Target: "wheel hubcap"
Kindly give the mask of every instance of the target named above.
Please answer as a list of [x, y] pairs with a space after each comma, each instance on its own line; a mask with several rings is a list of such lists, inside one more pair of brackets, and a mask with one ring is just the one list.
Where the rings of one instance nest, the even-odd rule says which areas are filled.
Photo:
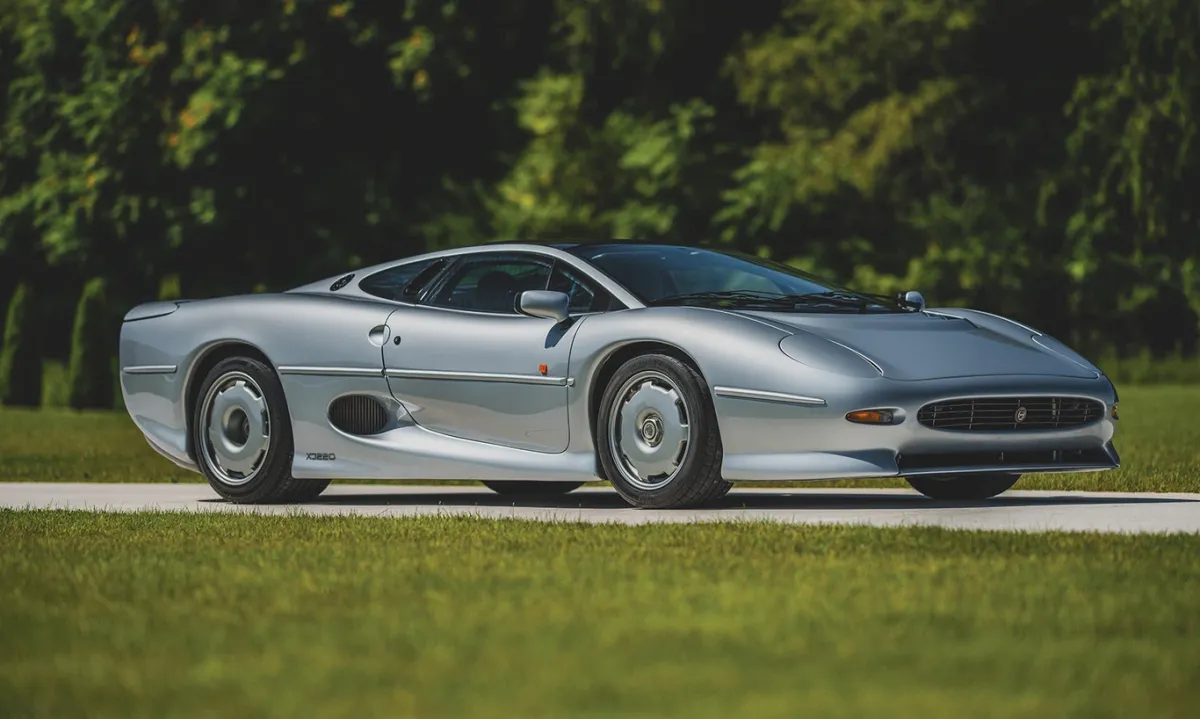
[[262, 390], [252, 378], [241, 372], [230, 372], [219, 378], [210, 388], [204, 399], [202, 415], [205, 428], [204, 451], [207, 464], [219, 481], [231, 485], [245, 484], [256, 476], [270, 447], [270, 413]]
[[668, 483], [677, 475], [690, 439], [690, 429], [687, 406], [678, 390], [669, 378], [658, 372], [647, 371], [637, 374], [624, 384], [617, 396], [615, 411], [611, 414], [609, 432], [610, 449], [625, 480], [640, 489], [657, 489]]

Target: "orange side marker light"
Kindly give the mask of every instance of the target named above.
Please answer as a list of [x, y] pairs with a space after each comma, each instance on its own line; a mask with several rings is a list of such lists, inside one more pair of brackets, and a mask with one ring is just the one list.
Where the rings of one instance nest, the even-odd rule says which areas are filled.
[[548, 367], [546, 363], [541, 363], [538, 368], [541, 375], [547, 375], [548, 371]]
[[850, 412], [846, 415], [846, 419], [851, 422], [866, 424], [891, 424], [893, 420], [893, 412], [886, 410], [859, 410]]

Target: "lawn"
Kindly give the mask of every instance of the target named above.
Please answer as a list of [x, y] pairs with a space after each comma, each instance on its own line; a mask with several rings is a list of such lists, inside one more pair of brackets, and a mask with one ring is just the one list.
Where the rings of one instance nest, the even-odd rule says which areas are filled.
[[[63, 410], [18, 411], [0, 410], [0, 481], [201, 482], [201, 476], [178, 468], [149, 448], [126, 415], [117, 412], [79, 413]], [[1057, 475], [1032, 475], [1021, 479], [1016, 489], [1056, 489], [1200, 492], [1200, 423], [1195, 422], [1195, 407], [1200, 406], [1200, 386], [1134, 386], [1121, 388], [1121, 420], [1116, 443], [1123, 460], [1122, 468], [1112, 472]], [[863, 482], [823, 483], [808, 486], [906, 486], [899, 480]]]
[[445, 518], [388, 519], [3, 511], [0, 515], [0, 716], [605, 716], [654, 713], [684, 716], [1193, 716], [1200, 694], [1200, 537], [991, 533], [745, 524], [622, 527]]

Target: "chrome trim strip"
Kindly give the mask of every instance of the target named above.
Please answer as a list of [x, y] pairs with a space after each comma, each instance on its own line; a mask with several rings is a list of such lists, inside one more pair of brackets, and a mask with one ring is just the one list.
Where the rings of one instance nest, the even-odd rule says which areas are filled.
[[345, 377], [383, 377], [383, 368], [328, 367], [324, 366], [279, 366], [278, 370], [280, 374], [291, 375], [326, 376]]
[[719, 396], [731, 398], [793, 404], [813, 406], [826, 406], [825, 399], [776, 392], [730, 387], [718, 386], [713, 388], [715, 393]]
[[174, 374], [177, 370], [177, 365], [143, 365], [141, 366], [134, 366], [124, 367], [121, 371], [127, 374], [137, 374], [141, 375], [148, 374]]
[[568, 382], [567, 377], [557, 377], [537, 375], [486, 373], [462, 371], [432, 370], [397, 369], [386, 369], [385, 375], [390, 378], [442, 380], [493, 382], [556, 386], [566, 386]]

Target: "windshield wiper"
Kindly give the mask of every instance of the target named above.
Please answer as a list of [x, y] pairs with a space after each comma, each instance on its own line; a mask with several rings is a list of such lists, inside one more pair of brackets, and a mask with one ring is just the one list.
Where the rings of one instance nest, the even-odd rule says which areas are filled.
[[786, 296], [775, 292], [758, 292], [748, 289], [722, 289], [711, 292], [686, 292], [682, 294], [673, 294], [648, 302], [649, 305], [681, 305], [687, 302], [718, 301], [724, 300], [729, 302], [774, 300]]
[[708, 291], [677, 294], [659, 298], [648, 303], [651, 306], [656, 306], [693, 303], [698, 302], [721, 304], [732, 306], [743, 306], [747, 304], [774, 304], [786, 301], [789, 296], [780, 293], [745, 290], [727, 290], [723, 291]]
[[791, 294], [746, 290], [727, 290], [687, 293], [660, 298], [649, 303], [654, 306], [700, 303], [708, 306], [745, 308], [756, 307], [771, 309], [794, 309], [824, 307], [850, 308], [862, 312], [867, 312], [871, 306], [888, 306], [882, 298], [836, 291], [802, 294]]
[[888, 306], [881, 302], [882, 297], [863, 294], [834, 291], [808, 294], [799, 296], [799, 300], [828, 303], [843, 306], [855, 307], [865, 311], [872, 305], [879, 305]]

